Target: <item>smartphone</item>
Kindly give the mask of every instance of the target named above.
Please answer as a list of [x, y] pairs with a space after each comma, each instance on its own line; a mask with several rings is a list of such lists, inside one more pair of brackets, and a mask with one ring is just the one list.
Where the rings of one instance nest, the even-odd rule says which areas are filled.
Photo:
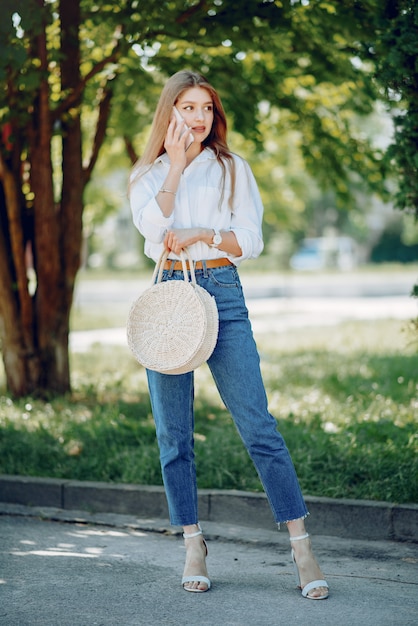
[[[173, 110], [177, 123], [177, 125], [182, 124], [186, 126], [185, 131], [186, 133], [188, 128], [185, 124], [185, 121], [176, 107], [174, 105]], [[193, 134], [189, 132], [189, 134], [185, 149], [187, 151], [188, 149], [194, 141], [194, 139]]]

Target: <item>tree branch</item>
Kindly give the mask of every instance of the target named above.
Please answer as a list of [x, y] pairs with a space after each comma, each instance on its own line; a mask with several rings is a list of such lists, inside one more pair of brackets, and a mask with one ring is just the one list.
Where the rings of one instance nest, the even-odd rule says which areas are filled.
[[108, 81], [103, 89], [103, 94], [99, 106], [99, 113], [89, 162], [83, 171], [84, 177], [84, 184], [88, 183], [91, 177], [92, 172], [97, 161], [100, 149], [105, 139], [107, 126], [111, 108], [111, 101], [113, 94], [113, 90], [111, 86], [111, 81]]
[[132, 165], [134, 165], [138, 158], [138, 156], [133, 145], [132, 139], [126, 135], [124, 135], [123, 140], [124, 138], [125, 147], [129, 158], [130, 158]]
[[185, 23], [186, 22], [197, 13], [203, 9], [207, 4], [206, 0], [201, 0], [201, 1], [193, 5], [181, 14], [181, 16], [175, 21], [179, 24]]
[[52, 121], [54, 122], [60, 119], [63, 113], [69, 110], [72, 106], [77, 105], [84, 90], [89, 80], [104, 69], [107, 64], [117, 61], [117, 54], [112, 54], [95, 65], [85, 76], [74, 89], [72, 89], [68, 95], [52, 113]]
[[113, 49], [111, 54], [100, 61], [81, 79], [78, 85], [71, 90], [67, 96], [52, 113], [52, 122], [59, 120], [61, 116], [73, 106], [78, 104], [86, 86], [91, 79], [102, 71], [108, 64], [117, 63], [121, 55], [121, 40], [122, 28], [120, 25], [115, 31], [113, 42]]

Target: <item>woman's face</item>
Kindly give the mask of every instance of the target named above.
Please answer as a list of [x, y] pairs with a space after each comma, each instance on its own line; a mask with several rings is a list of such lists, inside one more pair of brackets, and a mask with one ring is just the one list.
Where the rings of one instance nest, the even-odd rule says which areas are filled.
[[200, 87], [193, 87], [183, 92], [179, 97], [176, 103], [176, 107], [188, 126], [191, 130], [193, 134], [195, 142], [202, 143], [208, 136], [211, 130], [214, 118], [213, 107], [213, 102], [209, 92], [205, 89]]

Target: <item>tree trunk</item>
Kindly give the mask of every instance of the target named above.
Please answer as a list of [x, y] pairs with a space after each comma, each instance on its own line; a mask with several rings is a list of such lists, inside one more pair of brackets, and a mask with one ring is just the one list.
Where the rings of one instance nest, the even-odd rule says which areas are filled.
[[[0, 242], [0, 332], [3, 361], [5, 367], [7, 387], [13, 395], [18, 396], [25, 395], [32, 386], [31, 381], [36, 380], [36, 373], [38, 366], [34, 348], [32, 325], [32, 301], [27, 289], [26, 270], [24, 263], [24, 243], [22, 237], [21, 221], [19, 196], [12, 173], [4, 159], [0, 155], [0, 178], [2, 182], [0, 202], [0, 215], [1, 219]], [[19, 263], [12, 263], [15, 254]]]
[[[0, 163], [0, 177], [4, 191], [1, 212], [0, 255], [0, 328], [1, 346], [8, 390], [14, 396], [19, 397], [31, 394], [43, 395], [70, 391], [70, 378], [68, 344], [70, 311], [72, 304], [75, 278], [79, 267], [82, 235], [82, 217], [84, 181], [82, 167], [80, 109], [81, 94], [65, 117], [66, 121], [62, 126], [62, 186], [60, 202], [54, 198], [54, 178], [51, 158], [52, 124], [48, 78], [48, 63], [46, 34], [43, 28], [32, 40], [33, 55], [39, 60], [42, 77], [34, 98], [26, 136], [28, 144], [28, 168], [22, 168], [18, 159], [18, 166], [12, 170], [3, 158]], [[79, 0], [61, 3], [61, 46], [63, 57], [61, 72], [62, 90], [71, 90], [79, 84]], [[29, 258], [32, 262], [37, 285], [31, 293], [27, 275]], [[30, 194], [26, 193], [26, 206], [22, 207], [18, 190], [28, 184], [27, 171], [29, 171]], [[33, 230], [23, 227], [29, 206], [33, 216]], [[43, 0], [37, 0], [41, 11], [43, 7]]]
[[[29, 136], [29, 151], [31, 166], [31, 188], [34, 194], [34, 263], [37, 280], [37, 287], [35, 297], [35, 313], [34, 320], [36, 331], [37, 348], [40, 366], [38, 383], [40, 390], [49, 390], [61, 393], [70, 390], [68, 355], [68, 324], [65, 319], [66, 315], [63, 304], [65, 277], [60, 246], [60, 219], [59, 210], [54, 199], [53, 174], [51, 155], [52, 130], [49, 103], [49, 84], [45, 77], [41, 81], [32, 119], [32, 125]], [[37, 36], [37, 52], [46, 78], [48, 63], [45, 31]]]

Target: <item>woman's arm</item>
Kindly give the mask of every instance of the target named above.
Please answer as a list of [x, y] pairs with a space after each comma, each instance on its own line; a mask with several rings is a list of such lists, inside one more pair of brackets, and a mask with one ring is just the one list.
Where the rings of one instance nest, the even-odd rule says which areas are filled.
[[[164, 241], [165, 248], [170, 251], [172, 250], [176, 255], [180, 255], [181, 250], [199, 241], [203, 242], [210, 246], [212, 244], [214, 233], [214, 229], [210, 228], [198, 228], [176, 229], [174, 228], [167, 231]], [[235, 256], [241, 256], [242, 252], [234, 232], [221, 230], [222, 242], [217, 247], [218, 250], [222, 250], [227, 254]]]
[[187, 160], [185, 148], [185, 142], [187, 137], [186, 133], [182, 134], [183, 130], [180, 125], [176, 127], [176, 123], [174, 115], [168, 127], [164, 147], [170, 159], [170, 166], [169, 171], [161, 187], [156, 196], [157, 202], [165, 218], [170, 217], [174, 209], [175, 199], [181, 176], [187, 164]]

